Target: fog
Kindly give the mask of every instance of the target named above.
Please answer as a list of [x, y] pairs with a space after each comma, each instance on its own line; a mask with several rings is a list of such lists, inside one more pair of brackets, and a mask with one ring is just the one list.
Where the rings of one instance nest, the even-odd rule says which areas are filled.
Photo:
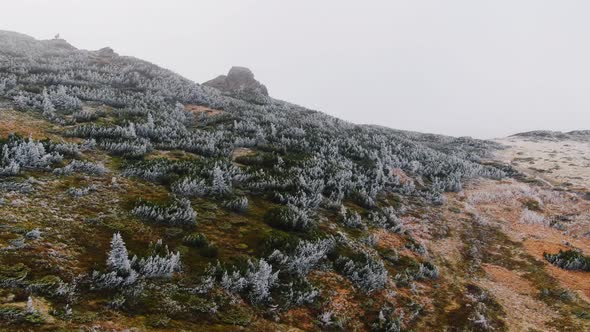
[[268, 88], [271, 96], [311, 108], [357, 123], [375, 124], [402, 129], [481, 138], [501, 137], [518, 132], [537, 129], [565, 130], [590, 129], [590, 47], [588, 41], [590, 34], [590, 3], [586, 1], [499, 0], [493, 1], [393, 1], [300, 0], [296, 1], [217, 0], [205, 1], [139, 1], [104, 0], [98, 1], [11, 0], [1, 2], [0, 29], [16, 31], [41, 39], [50, 39], [57, 33], [76, 47], [93, 50], [109, 46], [120, 54], [138, 57], [170, 69], [196, 82], [202, 82], [224, 73], [234, 64], [249, 67]]

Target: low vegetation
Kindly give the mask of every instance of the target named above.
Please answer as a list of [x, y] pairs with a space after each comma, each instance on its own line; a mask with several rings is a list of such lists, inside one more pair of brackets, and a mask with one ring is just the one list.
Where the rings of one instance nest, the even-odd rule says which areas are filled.
[[[38, 41], [23, 35], [0, 31], [0, 111], [38, 120], [34, 136], [22, 131], [0, 138], [0, 291], [0, 328], [23, 330], [111, 329], [222, 330], [237, 326], [251, 330], [279, 330], [289, 325], [306, 330], [330, 329], [392, 331], [419, 329], [437, 309], [431, 306], [437, 295], [451, 287], [454, 272], [444, 257], [432, 255], [425, 240], [446, 224], [438, 216], [449, 193], [461, 192], [468, 181], [483, 178], [498, 180], [506, 177], [506, 168], [482, 162], [498, 145], [488, 141], [404, 132], [378, 127], [356, 125], [266, 96], [257, 96], [256, 103], [200, 85], [147, 62], [109, 52], [78, 50], [63, 41]], [[455, 297], [467, 314], [459, 325], [468, 329], [503, 329], [502, 316], [493, 298], [483, 290], [469, 285], [469, 295]], [[545, 256], [555, 266], [587, 266], [587, 258], [573, 252]], [[546, 224], [541, 205], [530, 202], [520, 217], [521, 224]], [[475, 265], [483, 260], [489, 247], [480, 243], [485, 233], [471, 235], [468, 246]], [[464, 200], [473, 203], [513, 199], [502, 192], [493, 197], [481, 194]], [[450, 312], [443, 321], [451, 329], [454, 325]], [[465, 225], [484, 223], [475, 217]], [[236, 156], [235, 152], [245, 149], [249, 153]], [[202, 107], [216, 112], [195, 112]], [[456, 287], [466, 287], [463, 279]], [[457, 216], [465, 209], [456, 207]]]
[[590, 257], [584, 256], [581, 251], [576, 250], [572, 250], [562, 251], [560, 249], [559, 253], [554, 254], [544, 253], [543, 255], [546, 260], [552, 264], [563, 269], [570, 270], [575, 270], [586, 271], [590, 272]]

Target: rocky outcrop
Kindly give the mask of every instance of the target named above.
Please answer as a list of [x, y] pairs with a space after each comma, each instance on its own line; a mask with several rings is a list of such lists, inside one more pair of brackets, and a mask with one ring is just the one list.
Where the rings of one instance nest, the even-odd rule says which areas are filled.
[[269, 95], [266, 86], [265, 86], [255, 79], [254, 75], [250, 69], [243, 67], [236, 67], [232, 67], [227, 75], [221, 75], [202, 84], [218, 89], [226, 94], [242, 99], [258, 103], [264, 103]]
[[105, 47], [97, 51], [96, 52], [97, 55], [101, 57], [115, 57], [119, 55], [110, 47]]

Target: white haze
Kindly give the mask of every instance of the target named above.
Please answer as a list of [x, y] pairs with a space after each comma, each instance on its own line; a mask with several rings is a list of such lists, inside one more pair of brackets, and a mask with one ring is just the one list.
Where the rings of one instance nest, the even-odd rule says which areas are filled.
[[173, 70], [199, 83], [226, 72], [233, 65], [249, 66], [275, 97], [316, 109], [356, 123], [377, 124], [395, 128], [460, 136], [466, 135], [485, 138], [505, 136], [517, 132], [538, 129], [566, 130], [590, 129], [590, 19], [590, 1], [497, 0], [493, 1], [453, 0], [364, 1], [308, 0], [288, 1], [222, 0], [200, 1], [142, 1], [103, 0], [99, 1], [14, 0], [1, 2], [0, 29], [22, 32], [39, 39], [50, 39], [57, 33], [78, 48], [95, 49], [109, 46], [122, 55], [132, 55]]

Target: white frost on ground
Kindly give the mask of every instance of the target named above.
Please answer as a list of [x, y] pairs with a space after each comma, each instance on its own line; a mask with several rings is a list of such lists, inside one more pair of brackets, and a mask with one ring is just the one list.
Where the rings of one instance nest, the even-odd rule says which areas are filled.
[[495, 141], [510, 147], [497, 152], [496, 159], [512, 164], [518, 170], [528, 174], [536, 176], [557, 186], [567, 186], [571, 189], [582, 191], [586, 191], [590, 190], [590, 143], [568, 140], [560, 141], [547, 141], [543, 140], [535, 141], [528, 140], [516, 137], [510, 137], [496, 140]]

